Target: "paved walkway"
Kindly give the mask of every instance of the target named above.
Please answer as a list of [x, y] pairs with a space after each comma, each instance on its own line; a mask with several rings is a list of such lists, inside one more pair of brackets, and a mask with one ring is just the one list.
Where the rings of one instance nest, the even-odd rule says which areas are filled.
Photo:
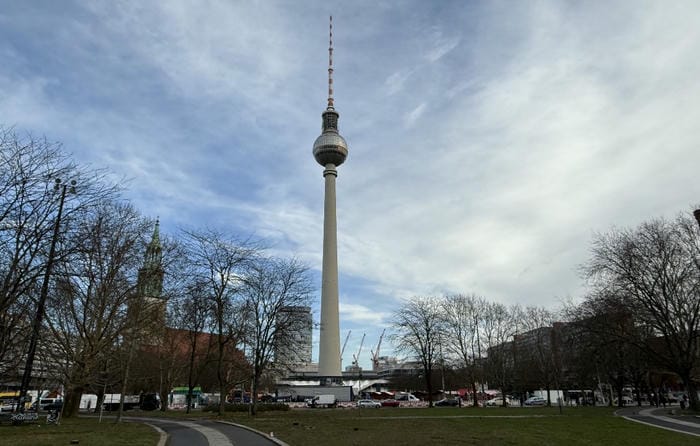
[[630, 407], [617, 410], [615, 414], [632, 421], [653, 426], [659, 428], [694, 436], [700, 437], [700, 416], [694, 415], [682, 415], [678, 408], [634, 407]]
[[168, 446], [286, 446], [286, 444], [276, 439], [271, 438], [264, 434], [233, 423], [204, 420], [181, 420], [157, 418], [124, 417], [125, 420], [132, 420], [151, 425], [162, 431], [161, 440], [158, 446], [164, 446], [167, 440]]

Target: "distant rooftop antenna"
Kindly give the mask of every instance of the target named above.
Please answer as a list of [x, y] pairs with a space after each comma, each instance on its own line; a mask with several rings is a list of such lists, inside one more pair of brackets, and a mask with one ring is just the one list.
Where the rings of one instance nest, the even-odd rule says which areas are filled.
[[330, 16], [329, 35], [329, 53], [328, 84], [328, 104], [327, 108], [332, 110], [334, 107], [333, 90], [332, 86], [333, 82], [332, 76], [333, 72], [332, 59], [333, 52], [332, 15]]

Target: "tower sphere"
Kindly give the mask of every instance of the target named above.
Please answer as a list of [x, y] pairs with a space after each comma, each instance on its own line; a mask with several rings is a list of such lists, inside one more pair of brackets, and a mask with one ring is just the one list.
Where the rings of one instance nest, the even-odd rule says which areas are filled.
[[338, 133], [334, 131], [326, 131], [319, 136], [314, 143], [313, 148], [313, 154], [317, 162], [324, 167], [329, 164], [337, 166], [341, 165], [345, 160], [348, 154], [348, 148], [345, 139]]

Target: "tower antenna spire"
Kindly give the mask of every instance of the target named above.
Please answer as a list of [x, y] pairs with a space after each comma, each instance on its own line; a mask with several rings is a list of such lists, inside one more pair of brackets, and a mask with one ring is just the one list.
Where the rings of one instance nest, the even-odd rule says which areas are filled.
[[332, 76], [333, 72], [333, 61], [332, 57], [333, 55], [333, 51], [332, 16], [331, 14], [329, 24], [329, 57], [328, 80], [328, 102], [327, 109], [334, 110], [333, 87], [333, 80]]

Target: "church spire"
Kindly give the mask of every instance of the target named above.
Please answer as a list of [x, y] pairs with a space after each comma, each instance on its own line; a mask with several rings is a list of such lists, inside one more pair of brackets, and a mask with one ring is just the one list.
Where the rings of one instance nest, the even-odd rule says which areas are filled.
[[138, 280], [138, 292], [142, 297], [161, 298], [164, 272], [162, 266], [162, 248], [159, 235], [159, 219], [157, 219], [155, 225], [151, 240], [146, 249], [144, 260], [143, 267], [139, 269]]
[[167, 298], [163, 296], [163, 286], [164, 272], [162, 264], [162, 249], [159, 231], [159, 219], [156, 220], [151, 239], [146, 247], [143, 266], [138, 270], [138, 274], [135, 294], [129, 305], [129, 315], [131, 322], [137, 329], [142, 343], [149, 345], [157, 345], [163, 339], [166, 316], [166, 302]]
[[149, 268], [160, 267], [162, 262], [162, 248], [159, 237], [159, 218], [157, 218], [151, 240], [146, 250], [144, 262], [144, 267]]

